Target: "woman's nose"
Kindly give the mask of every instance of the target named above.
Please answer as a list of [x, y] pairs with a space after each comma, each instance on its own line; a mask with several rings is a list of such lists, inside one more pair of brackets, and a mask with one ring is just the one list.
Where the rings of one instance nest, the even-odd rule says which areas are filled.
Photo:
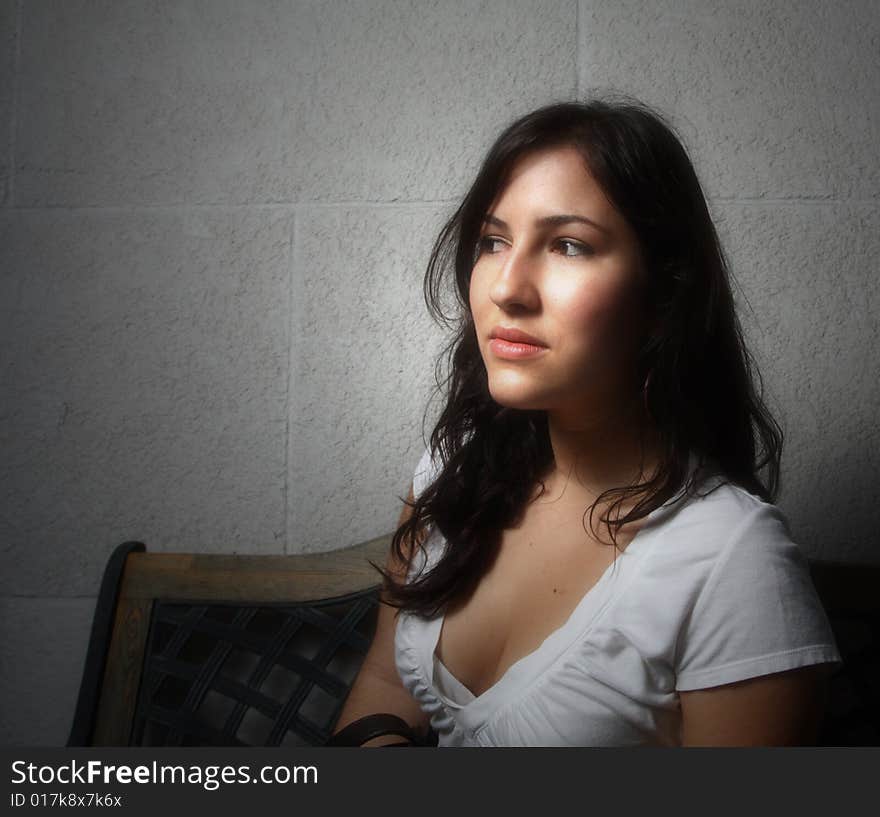
[[525, 250], [510, 250], [503, 262], [498, 268], [490, 289], [490, 298], [499, 308], [506, 309], [521, 307], [534, 309], [540, 301], [535, 278], [536, 272], [534, 260], [529, 258]]

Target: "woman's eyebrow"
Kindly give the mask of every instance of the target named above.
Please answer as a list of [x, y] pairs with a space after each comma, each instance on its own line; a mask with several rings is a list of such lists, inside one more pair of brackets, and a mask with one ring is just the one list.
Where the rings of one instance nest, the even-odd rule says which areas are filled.
[[[610, 233], [609, 229], [598, 224], [590, 219], [583, 216], [572, 214], [548, 215], [537, 219], [535, 223], [539, 226], [556, 226], [573, 222], [578, 222], [586, 224], [595, 228], [605, 233]], [[501, 219], [491, 214], [487, 214], [484, 219], [485, 223], [494, 225], [505, 229], [509, 229], [509, 225]]]

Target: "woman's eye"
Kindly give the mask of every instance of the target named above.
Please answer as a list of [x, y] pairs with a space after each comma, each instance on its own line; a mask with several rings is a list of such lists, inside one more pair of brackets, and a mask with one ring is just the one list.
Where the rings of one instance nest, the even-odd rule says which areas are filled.
[[484, 236], [479, 239], [478, 248], [479, 254], [485, 252], [492, 254], [498, 250], [494, 249], [494, 245], [504, 243], [499, 239], [492, 236]]
[[[561, 248], [561, 254], [565, 257], [576, 257], [584, 255], [589, 255], [593, 253], [592, 248], [587, 245], [577, 241], [566, 239], [560, 239], [554, 242], [554, 247]], [[503, 240], [494, 236], [484, 236], [479, 239], [477, 250], [477, 256], [484, 254], [495, 254], [501, 250], [505, 244]]]
[[588, 255], [592, 253], [592, 249], [587, 245], [574, 241], [565, 239], [561, 239], [556, 242], [557, 246], [563, 248], [562, 256], [571, 257], [575, 257], [579, 255]]

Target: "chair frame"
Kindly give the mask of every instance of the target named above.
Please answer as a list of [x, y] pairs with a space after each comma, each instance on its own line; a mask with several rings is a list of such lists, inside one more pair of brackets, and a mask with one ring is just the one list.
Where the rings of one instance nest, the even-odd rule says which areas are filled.
[[348, 548], [327, 553], [280, 555], [169, 553], [146, 553], [142, 542], [127, 542], [118, 546], [108, 561], [98, 598], [78, 701], [67, 746], [127, 746], [134, 720], [153, 604], [158, 598], [209, 603], [226, 602], [254, 604], [298, 603], [335, 598], [380, 586], [378, 573], [368, 562], [384, 565], [389, 550], [391, 533]]

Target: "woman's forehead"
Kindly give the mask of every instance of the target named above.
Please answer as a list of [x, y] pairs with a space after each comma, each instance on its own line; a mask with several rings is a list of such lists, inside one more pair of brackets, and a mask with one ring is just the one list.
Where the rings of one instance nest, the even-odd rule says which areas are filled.
[[518, 158], [502, 182], [487, 212], [505, 220], [525, 215], [538, 218], [564, 214], [582, 215], [612, 230], [622, 226], [622, 218], [599, 183], [590, 171], [582, 154], [573, 146], [559, 146], [530, 152]]

